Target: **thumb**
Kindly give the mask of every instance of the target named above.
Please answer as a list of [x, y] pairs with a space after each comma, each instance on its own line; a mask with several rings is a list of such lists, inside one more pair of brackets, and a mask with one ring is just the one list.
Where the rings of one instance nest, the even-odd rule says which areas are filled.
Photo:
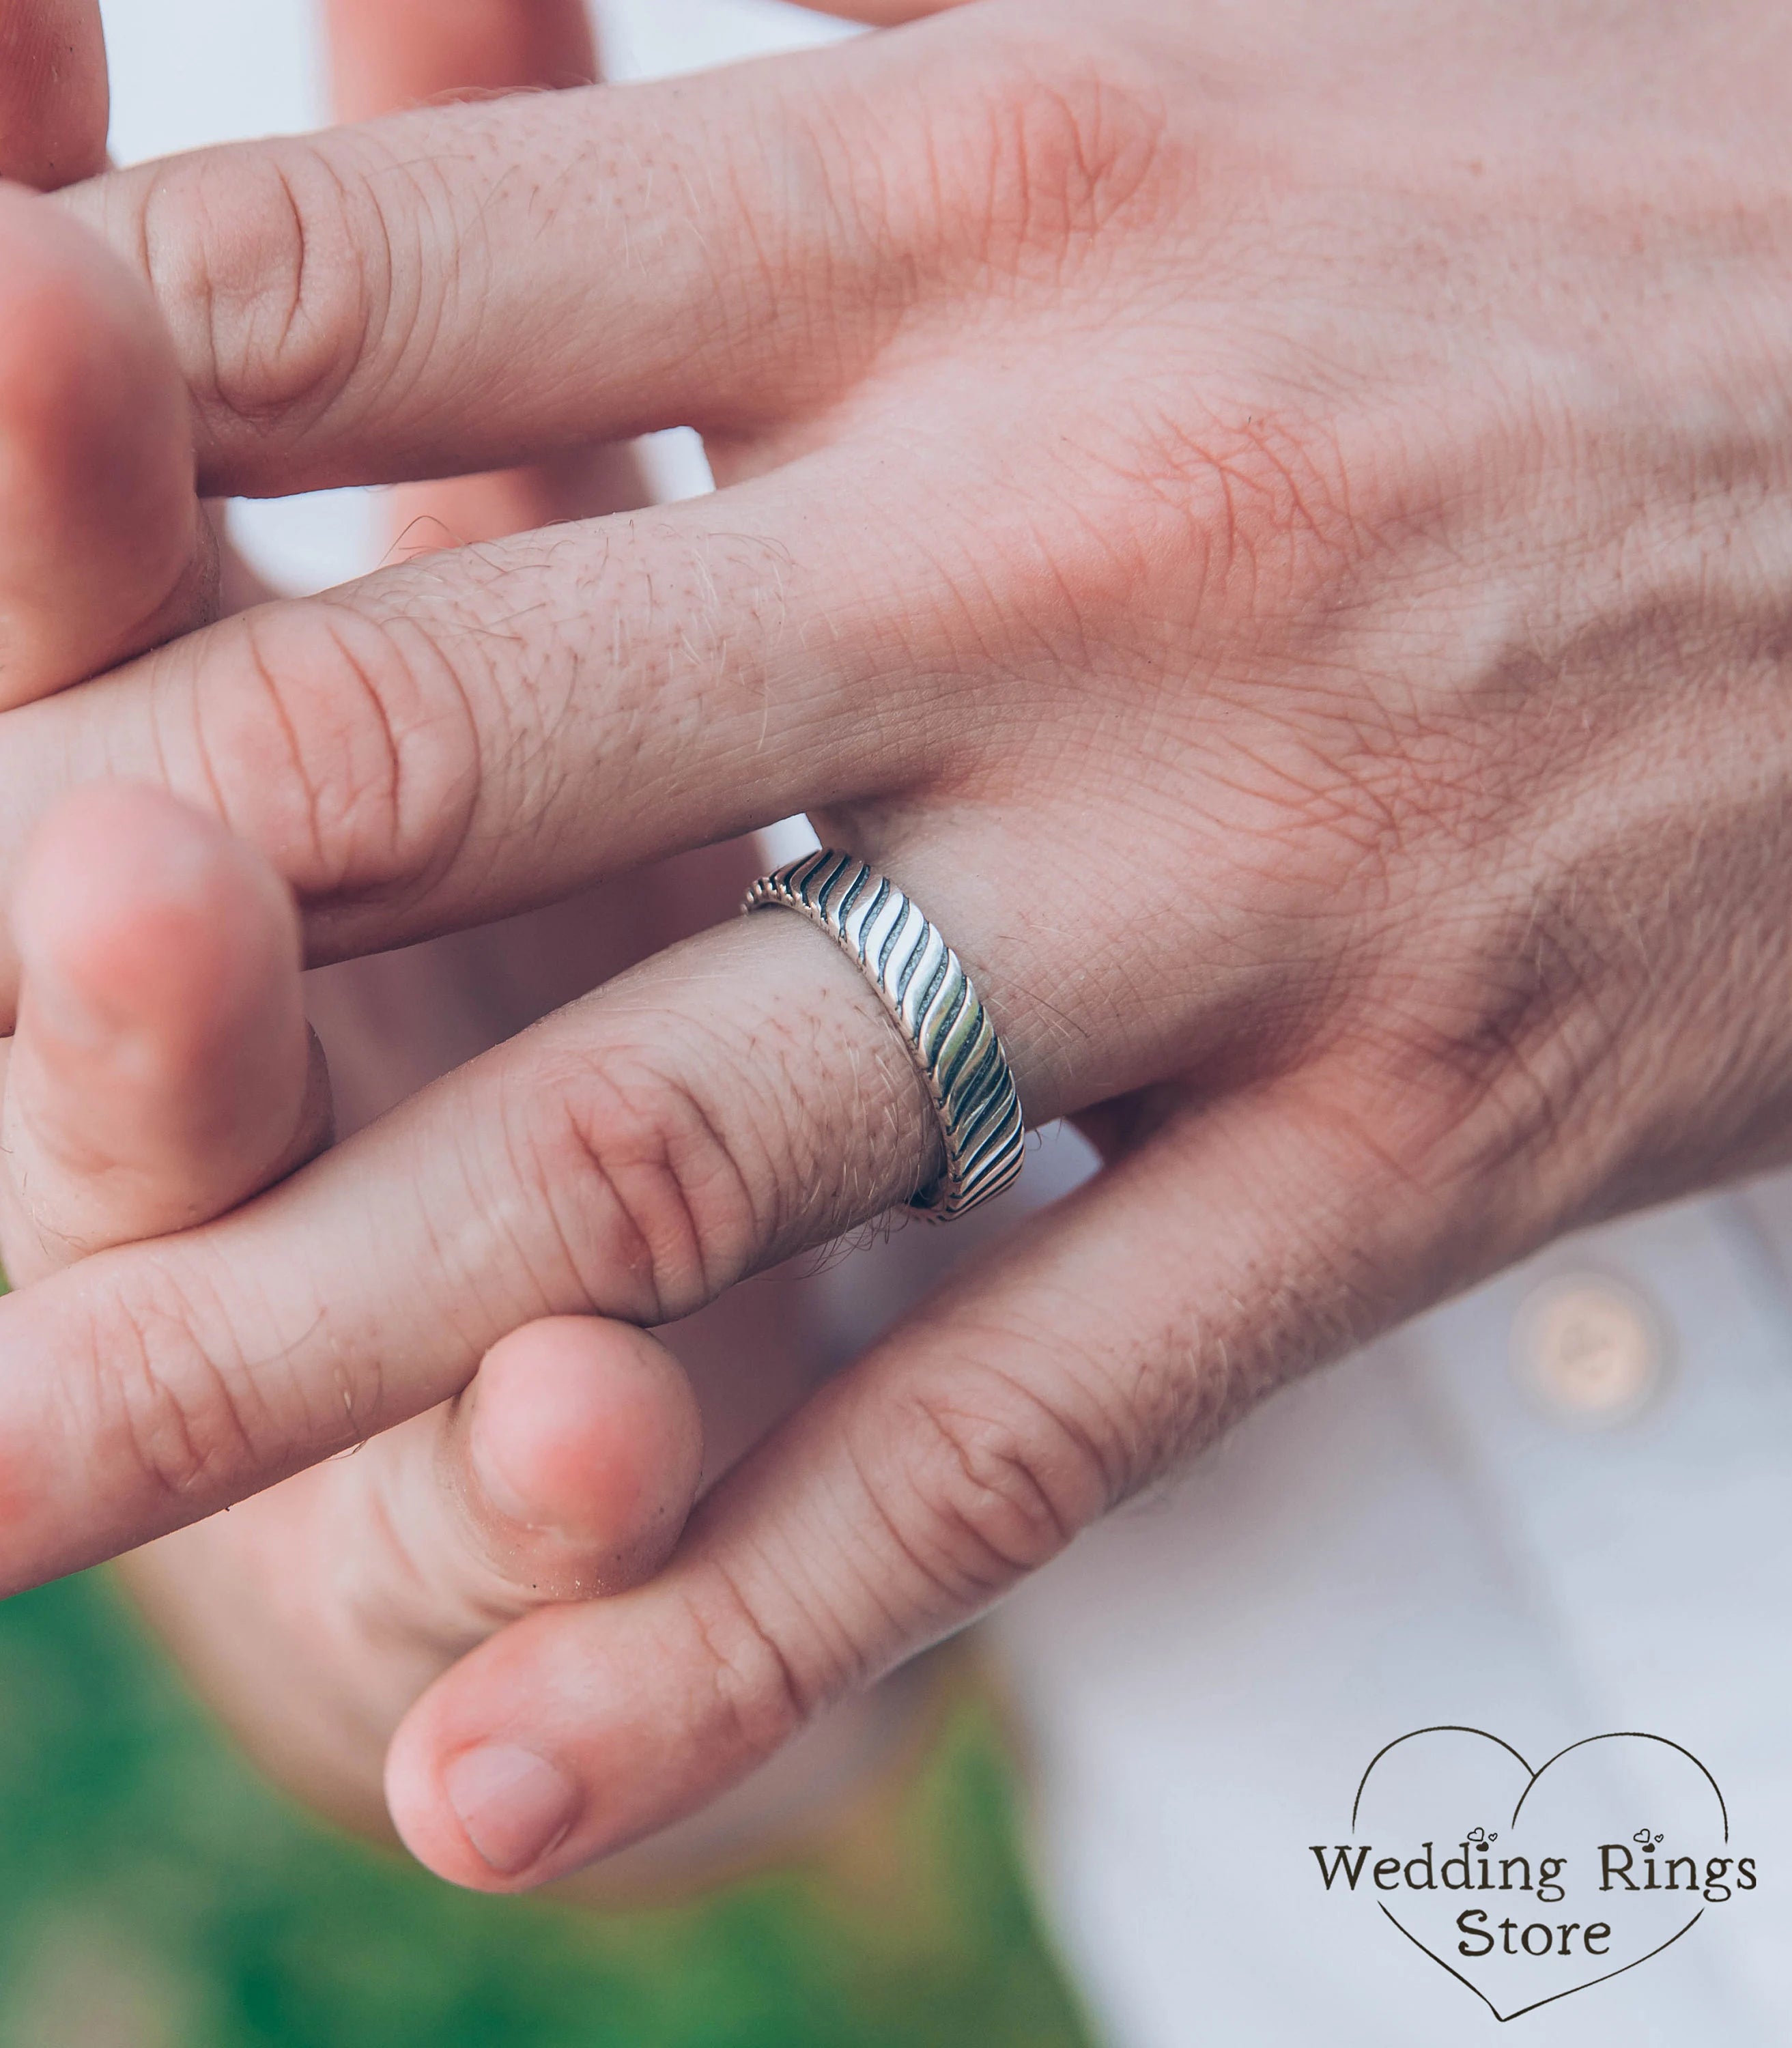
[[491, 1640], [440, 1679], [399, 1728], [387, 1761], [387, 1798], [400, 1833], [421, 1861], [452, 1881], [486, 1890], [514, 1891], [562, 1875], [692, 1812], [754, 1767], [827, 1707], [971, 1618], [1109, 1507], [1205, 1439], [1278, 1378], [1340, 1344], [1363, 1265], [1376, 1259], [1362, 1218], [1412, 1210], [1359, 1147], [1289, 1109], [1243, 1100], [1188, 1115], [1053, 1209], [828, 1386], [706, 1501], [668, 1572], [615, 1601], [537, 1614]]

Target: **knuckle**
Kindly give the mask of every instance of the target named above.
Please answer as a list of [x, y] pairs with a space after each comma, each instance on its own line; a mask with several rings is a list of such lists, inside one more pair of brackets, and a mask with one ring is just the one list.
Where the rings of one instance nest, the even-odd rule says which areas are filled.
[[731, 102], [728, 125], [736, 141], [723, 177], [704, 177], [722, 228], [696, 235], [690, 254], [703, 281], [706, 315], [696, 336], [716, 370], [703, 400], [704, 426], [722, 432], [785, 428], [835, 401], [874, 359], [906, 309], [911, 292], [906, 268], [916, 220], [892, 205], [886, 169], [888, 147], [867, 148], [867, 137], [882, 130], [877, 107], [864, 95], [780, 91], [758, 119], [744, 122]]
[[950, 1377], [913, 1391], [891, 1438], [910, 1446], [910, 1453], [895, 1469], [875, 1445], [861, 1463], [876, 1512], [917, 1577], [925, 1607], [941, 1607], [940, 1619], [981, 1604], [1058, 1554], [1078, 1530], [1106, 1510], [1123, 1489], [1109, 1453], [1063, 1404], [988, 1367], [961, 1363]]
[[579, 1296], [601, 1311], [654, 1324], [673, 1320], [703, 1305], [748, 1270], [765, 1232], [751, 1178], [701, 1096], [662, 1054], [611, 1040], [584, 1051], [566, 1050], [529, 1062], [506, 1101], [503, 1118], [515, 1174], [546, 1201], [550, 1227]]
[[1200, 599], [1225, 605], [1232, 616], [1247, 626], [1273, 591], [1278, 615], [1312, 620], [1336, 606], [1362, 553], [1362, 476], [1327, 421], [1260, 393], [1245, 399], [1190, 409], [1184, 401], [1142, 419], [1129, 450], [1131, 471], [1151, 500], [1163, 506], [1193, 545]]
[[1158, 401], [1146, 384], [1123, 414], [1059, 451], [1045, 451], [1026, 522], [989, 522], [968, 542], [988, 583], [1015, 615], [1010, 623], [1072, 654], [1099, 646], [1147, 655], [1167, 669], [1173, 688], [1185, 690], [1187, 650], [1211, 645], [1217, 624], [1238, 657], [1265, 656], [1285, 666], [1291, 635], [1322, 630], [1352, 603], [1375, 537], [1361, 466], [1325, 418], [1262, 398], [1193, 402], [1186, 387]]
[[695, 1669], [702, 1674], [696, 1706], [707, 1740], [723, 1751], [757, 1761], [769, 1755], [800, 1729], [835, 1689], [828, 1681], [808, 1678], [742, 1582], [714, 1559], [688, 1578], [682, 1594], [683, 1614], [696, 1647]]
[[1515, 1166], [1528, 1204], [1557, 1186], [1564, 1158], [1579, 1158], [1582, 1149], [1561, 1141], [1583, 1124], [1589, 1104], [1623, 1072], [1621, 1049], [1635, 1041], [1635, 1005], [1643, 993], [1613, 971], [1601, 933], [1587, 930], [1584, 909], [1565, 890], [1561, 898], [1544, 891], [1464, 921], [1453, 933], [1441, 919], [1429, 922], [1425, 948], [1402, 948], [1366, 988], [1347, 1049], [1356, 1069], [1354, 1092], [1366, 1101], [1358, 1123], [1374, 1132], [1408, 1183], [1432, 1197], [1466, 1197], [1490, 1238], [1498, 1231], [1487, 1189], [1512, 1185]]
[[149, 279], [173, 334], [201, 418], [266, 427], [277, 421], [302, 428], [323, 415], [339, 398], [391, 293], [390, 266], [369, 263], [367, 251], [383, 247], [380, 212], [368, 184], [316, 145], [300, 139], [204, 153], [159, 168], [142, 190], [142, 242]]
[[308, 900], [351, 899], [367, 893], [423, 894], [455, 860], [471, 830], [479, 783], [479, 741], [467, 695], [453, 664], [421, 623], [320, 599], [246, 613], [223, 628], [236, 642], [208, 668], [219, 681], [200, 693], [195, 731], [199, 770], [227, 822], [262, 846], [294, 888]]
[[1041, 273], [1059, 282], [1065, 258], [1104, 232], [1116, 217], [1162, 194], [1168, 155], [1166, 110], [1161, 92], [1149, 80], [1109, 60], [1061, 55], [1041, 63], [1035, 42], [1024, 51], [1004, 52], [925, 113], [924, 160], [942, 204], [940, 218], [950, 256], [969, 257], [999, 276]]
[[252, 1375], [234, 1371], [222, 1360], [235, 1352], [207, 1341], [200, 1305], [162, 1276], [130, 1290], [101, 1286], [91, 1296], [81, 1361], [71, 1386], [84, 1388], [85, 1427], [97, 1456], [114, 1454], [122, 1469], [137, 1476], [154, 1498], [186, 1515], [229, 1495], [262, 1468], [258, 1447], [270, 1433]]

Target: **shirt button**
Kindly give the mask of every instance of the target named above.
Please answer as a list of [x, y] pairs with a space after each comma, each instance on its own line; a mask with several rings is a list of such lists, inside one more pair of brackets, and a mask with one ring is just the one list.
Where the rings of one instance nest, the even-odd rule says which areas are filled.
[[1519, 1383], [1538, 1407], [1561, 1423], [1596, 1429], [1627, 1422], [1651, 1405], [1668, 1376], [1669, 1349], [1666, 1330], [1658, 1315], [1639, 1293], [1607, 1274], [1584, 1273], [1557, 1276], [1537, 1287], [1520, 1306], [1514, 1328], [1513, 1364]]

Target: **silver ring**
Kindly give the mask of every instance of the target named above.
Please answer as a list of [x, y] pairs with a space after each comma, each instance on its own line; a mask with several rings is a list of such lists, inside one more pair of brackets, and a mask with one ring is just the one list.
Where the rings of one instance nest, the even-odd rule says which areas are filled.
[[824, 848], [756, 881], [746, 894], [743, 912], [780, 907], [802, 914], [833, 938], [859, 964], [898, 1024], [933, 1102], [945, 1143], [946, 1164], [941, 1177], [912, 1197], [910, 1206], [937, 1220], [956, 1218], [1005, 1190], [1017, 1179], [1024, 1160], [1025, 1125], [1018, 1092], [1000, 1038], [960, 960], [938, 930], [898, 886], [849, 854]]

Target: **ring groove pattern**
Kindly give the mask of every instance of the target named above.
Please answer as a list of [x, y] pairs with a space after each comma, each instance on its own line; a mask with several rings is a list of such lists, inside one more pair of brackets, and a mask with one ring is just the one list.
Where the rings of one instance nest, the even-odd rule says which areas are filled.
[[824, 848], [755, 881], [745, 895], [743, 913], [775, 908], [795, 911], [828, 933], [858, 964], [897, 1023], [932, 1100], [945, 1143], [946, 1167], [937, 1179], [911, 1197], [910, 1207], [937, 1220], [951, 1220], [1003, 1193], [1018, 1177], [1024, 1158], [1025, 1121], [1016, 1087], [1001, 1041], [960, 959], [931, 921], [896, 884], [850, 855]]

